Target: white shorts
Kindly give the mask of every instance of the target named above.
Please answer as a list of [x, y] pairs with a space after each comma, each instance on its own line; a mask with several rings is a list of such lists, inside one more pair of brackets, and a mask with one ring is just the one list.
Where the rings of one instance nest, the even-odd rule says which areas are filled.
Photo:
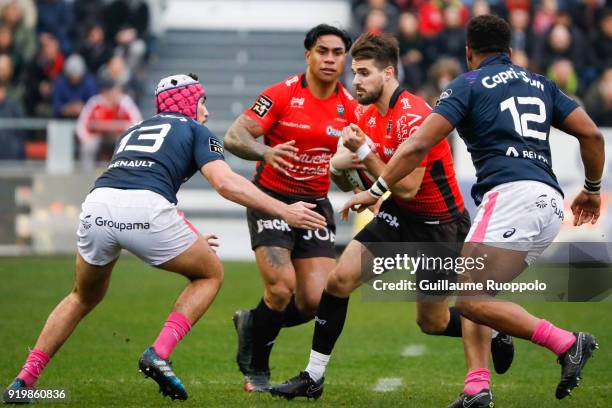
[[80, 215], [80, 224], [77, 232], [78, 240], [77, 245], [79, 253], [87, 263], [94, 265], [105, 265], [116, 259], [122, 249], [126, 249], [150, 265], [159, 265], [179, 255], [191, 246], [198, 238], [200, 234], [184, 217], [175, 206], [162, 196], [154, 192], [146, 190], [126, 190], [110, 188], [98, 188], [90, 193], [82, 205], [82, 211]]
[[546, 184], [535, 181], [519, 181], [499, 185], [486, 193], [480, 206], [478, 207], [476, 216], [465, 242], [482, 243], [495, 247], [528, 252], [525, 261], [530, 266], [544, 250], [551, 244], [558, 233], [563, 221], [563, 198], [557, 190]]

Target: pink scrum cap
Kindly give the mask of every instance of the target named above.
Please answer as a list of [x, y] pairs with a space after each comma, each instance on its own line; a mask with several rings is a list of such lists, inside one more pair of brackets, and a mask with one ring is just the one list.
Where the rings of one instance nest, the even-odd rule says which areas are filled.
[[161, 79], [158, 84], [155, 91], [155, 106], [157, 113], [164, 112], [175, 112], [183, 114], [190, 117], [195, 120], [197, 116], [197, 104], [200, 98], [205, 95], [204, 87], [199, 83], [196, 75], [192, 74], [187, 75], [181, 74], [176, 74]]

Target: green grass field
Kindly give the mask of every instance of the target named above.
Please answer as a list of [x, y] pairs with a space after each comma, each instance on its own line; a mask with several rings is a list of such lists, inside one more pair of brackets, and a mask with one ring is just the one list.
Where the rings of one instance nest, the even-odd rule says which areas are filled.
[[[224, 286], [210, 310], [178, 347], [172, 357], [176, 371], [188, 388], [190, 400], [174, 405], [210, 407], [260, 406], [283, 407], [316, 406], [379, 407], [444, 407], [453, 400], [462, 389], [464, 370], [462, 347], [460, 340], [422, 335], [414, 322], [415, 306], [410, 303], [383, 303], [363, 302], [358, 292], [352, 298], [347, 322], [326, 374], [326, 390], [319, 401], [283, 401], [264, 395], [247, 395], [242, 390], [242, 378], [234, 362], [236, 338], [231, 319], [234, 309], [254, 306], [261, 295], [261, 285], [254, 263], [228, 263]], [[147, 267], [135, 258], [125, 257], [116, 266], [107, 298], [83, 322], [47, 368], [37, 385], [41, 388], [66, 388], [71, 396], [66, 404], [82, 407], [107, 406], [165, 406], [173, 403], [157, 394], [157, 385], [137, 372], [137, 360], [143, 350], [153, 341], [185, 281], [179, 276]], [[518, 341], [515, 363], [505, 376], [493, 375], [493, 388], [497, 401], [496, 407], [612, 407], [612, 357], [610, 353], [612, 303], [571, 304], [565, 303], [540, 303], [527, 305], [530, 310], [564, 327], [590, 331], [597, 335], [601, 348], [586, 368], [583, 383], [574, 396], [562, 401], [554, 400], [554, 390], [559, 377], [559, 367], [551, 353], [524, 341]], [[0, 383], [8, 385], [21, 366], [48, 314], [54, 306], [70, 289], [73, 275], [73, 258], [0, 258], [0, 342], [2, 353], [0, 359]], [[273, 381], [285, 380], [305, 367], [310, 349], [312, 323], [282, 331], [272, 355]], [[391, 392], [378, 392], [374, 390], [379, 378], [400, 378], [402, 386]], [[421, 356], [401, 357], [402, 350], [411, 345], [423, 345], [426, 351]]]

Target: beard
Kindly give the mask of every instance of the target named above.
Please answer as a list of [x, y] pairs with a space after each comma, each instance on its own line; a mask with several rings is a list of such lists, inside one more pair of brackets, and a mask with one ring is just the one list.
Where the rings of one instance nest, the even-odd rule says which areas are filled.
[[380, 86], [379, 88], [361, 95], [357, 94], [357, 101], [362, 105], [369, 105], [375, 103], [381, 96], [383, 92], [383, 86]]

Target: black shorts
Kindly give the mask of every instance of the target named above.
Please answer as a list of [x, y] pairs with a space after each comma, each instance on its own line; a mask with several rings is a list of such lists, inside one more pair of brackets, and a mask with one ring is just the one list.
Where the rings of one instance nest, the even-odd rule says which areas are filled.
[[300, 201], [309, 202], [316, 204], [315, 211], [321, 214], [326, 218], [327, 228], [312, 231], [291, 227], [283, 219], [275, 218], [266, 213], [248, 208], [246, 213], [251, 241], [251, 246], [253, 250], [261, 246], [286, 248], [291, 251], [291, 258], [306, 258], [323, 257], [332, 258], [336, 257], [334, 245], [336, 230], [332, 205], [327, 197], [315, 199], [311, 198], [301, 198], [284, 196], [261, 187], [258, 187], [265, 193], [285, 203], [290, 204]]
[[[419, 254], [407, 254], [411, 256], [425, 255], [431, 257], [445, 258], [450, 257], [455, 258], [459, 256], [466, 237], [470, 229], [471, 223], [469, 214], [466, 210], [460, 217], [449, 221], [437, 223], [420, 221], [412, 218], [391, 199], [384, 201], [377, 216], [364, 227], [353, 239], [361, 243], [375, 256], [383, 256], [387, 257], [396, 255], [398, 249], [392, 245], [385, 245], [380, 243], [417, 243], [413, 249], [409, 244], [405, 246], [419, 252]], [[457, 275], [448, 271], [425, 269], [417, 269], [416, 276], [416, 282], [426, 279], [433, 283], [441, 280], [456, 281]], [[433, 291], [425, 293], [432, 295], [444, 295], [449, 291]]]

